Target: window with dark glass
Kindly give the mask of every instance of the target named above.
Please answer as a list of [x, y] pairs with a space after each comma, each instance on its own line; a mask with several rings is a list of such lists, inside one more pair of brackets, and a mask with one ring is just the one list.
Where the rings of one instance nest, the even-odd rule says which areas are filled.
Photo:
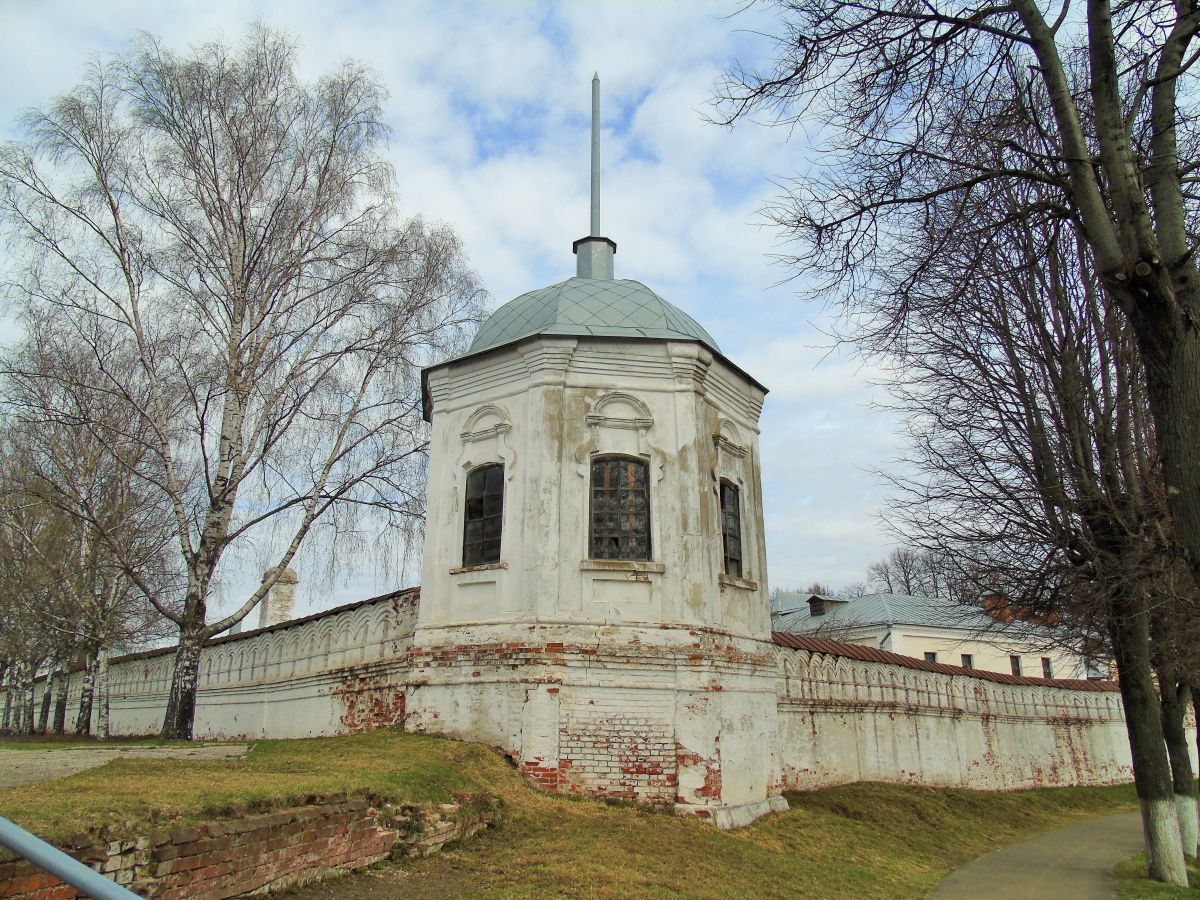
[[723, 548], [723, 569], [725, 574], [738, 577], [742, 576], [742, 560], [740, 514], [740, 500], [738, 487], [722, 479], [720, 486], [721, 525]]
[[961, 667], [967, 669], [973, 669], [973, 654], [961, 654]]
[[938, 661], [936, 652], [932, 652], [926, 651], [924, 654], [925, 661], [929, 663], [937, 663]]
[[593, 460], [591, 467], [590, 554], [591, 559], [632, 560], [651, 560], [649, 493], [647, 465], [644, 460], [621, 457], [602, 457]]
[[1011, 671], [1014, 676], [1019, 676], [1022, 674], [1021, 667], [1021, 659], [1019, 655], [1010, 655], [1010, 663]]
[[1048, 657], [1042, 657], [1041, 661], [1043, 677], [1047, 679], [1053, 679], [1052, 659]]
[[473, 470], [467, 475], [463, 547], [463, 566], [471, 566], [499, 562], [501, 558], [501, 538], [503, 514], [504, 470], [501, 464], [483, 466]]

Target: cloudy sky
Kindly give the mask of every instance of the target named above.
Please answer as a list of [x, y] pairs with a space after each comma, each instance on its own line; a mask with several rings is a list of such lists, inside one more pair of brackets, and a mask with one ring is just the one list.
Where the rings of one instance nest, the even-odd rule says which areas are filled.
[[[590, 77], [598, 69], [602, 80], [602, 232], [618, 241], [617, 277], [636, 278], [693, 315], [712, 333], [728, 356], [771, 389], [763, 415], [762, 442], [770, 583], [774, 587], [857, 581], [891, 543], [878, 518], [885, 495], [870, 469], [886, 465], [897, 453], [894, 421], [868, 407], [881, 396], [853, 360], [829, 354], [822, 309], [800, 301], [787, 271], [771, 260], [780, 236], [764, 225], [758, 212], [779, 192], [773, 180], [805, 167], [803, 140], [776, 129], [745, 125], [731, 131], [703, 123], [703, 114], [717, 77], [735, 58], [750, 63], [771, 49], [757, 32], [771, 29], [763, 10], [730, 18], [739, 1], [494, 3], [255, 0], [150, 3], [143, 0], [0, 0], [0, 135], [14, 138], [17, 114], [73, 87], [88, 56], [121, 51], [139, 29], [153, 33], [179, 49], [220, 36], [234, 42], [254, 17], [290, 32], [298, 40], [301, 74], [314, 78], [350, 55], [373, 66], [389, 89], [390, 153], [405, 209], [455, 227], [495, 305], [575, 273], [570, 243], [587, 232]], [[298, 611], [309, 612], [393, 586], [359, 578], [300, 594]]]

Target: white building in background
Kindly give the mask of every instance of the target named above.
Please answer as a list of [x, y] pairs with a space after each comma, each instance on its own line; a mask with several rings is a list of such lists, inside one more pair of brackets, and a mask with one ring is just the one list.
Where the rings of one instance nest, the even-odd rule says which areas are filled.
[[1019, 620], [1006, 622], [984, 610], [933, 598], [885, 593], [842, 599], [816, 594], [780, 592], [772, 599], [772, 629], [776, 632], [807, 635], [877, 648], [933, 663], [1027, 677], [1051, 679], [1086, 679], [1090, 673], [1086, 659], [1057, 643], [1055, 629]]

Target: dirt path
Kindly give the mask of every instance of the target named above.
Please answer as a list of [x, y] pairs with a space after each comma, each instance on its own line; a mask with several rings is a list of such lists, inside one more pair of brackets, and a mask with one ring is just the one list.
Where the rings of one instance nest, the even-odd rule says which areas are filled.
[[220, 745], [176, 746], [161, 747], [141, 746], [86, 747], [38, 750], [22, 750], [0, 749], [0, 787], [25, 785], [63, 777], [105, 764], [111, 760], [121, 758], [227, 759], [244, 757], [249, 745], [243, 744], [224, 744]]

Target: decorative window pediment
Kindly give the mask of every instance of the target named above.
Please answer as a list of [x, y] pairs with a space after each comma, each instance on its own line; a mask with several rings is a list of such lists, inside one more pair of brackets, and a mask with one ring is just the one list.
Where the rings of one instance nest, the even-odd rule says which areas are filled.
[[598, 427], [645, 430], [653, 426], [654, 420], [647, 406], [639, 399], [629, 394], [614, 392], [606, 395], [597, 402], [593, 412], [586, 417], [587, 424], [594, 428]]
[[469, 417], [460, 436], [463, 441], [469, 443], [481, 441], [495, 436], [507, 434], [511, 429], [507, 413], [500, 407], [489, 404], [479, 408]]

